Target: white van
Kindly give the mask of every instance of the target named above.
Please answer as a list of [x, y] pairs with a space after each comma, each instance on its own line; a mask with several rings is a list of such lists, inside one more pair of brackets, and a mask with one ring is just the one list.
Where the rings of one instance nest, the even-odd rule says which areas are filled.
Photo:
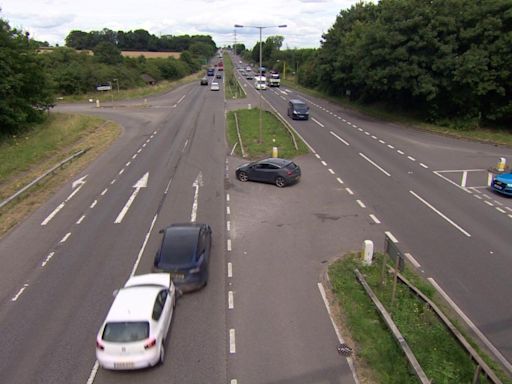
[[256, 76], [254, 77], [255, 81], [255, 83], [254, 83], [256, 91], [257, 90], [265, 90], [267, 89], [267, 85], [265, 76]]

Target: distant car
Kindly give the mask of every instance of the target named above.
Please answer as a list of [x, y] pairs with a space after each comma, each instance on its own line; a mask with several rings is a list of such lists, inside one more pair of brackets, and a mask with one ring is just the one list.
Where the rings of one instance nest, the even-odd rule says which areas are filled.
[[289, 100], [288, 104], [287, 115], [293, 119], [294, 120], [298, 119], [301, 120], [308, 120], [309, 118], [309, 107], [302, 100], [296, 99], [291, 99], [293, 100]]
[[216, 74], [216, 79], [222, 79], [222, 75], [219, 73]]
[[247, 74], [246, 72], [246, 79], [249, 80], [253, 80], [254, 78], [254, 74], [252, 72], [248, 72]]
[[278, 158], [269, 158], [244, 164], [237, 168], [235, 173], [238, 180], [245, 182], [251, 180], [275, 184], [276, 186], [281, 188], [299, 181], [301, 174], [301, 170], [299, 166], [290, 160]]
[[495, 176], [491, 183], [491, 189], [494, 191], [505, 195], [512, 196], [512, 173], [504, 173]]
[[155, 257], [153, 270], [156, 272], [165, 272], [170, 273], [174, 283], [181, 291], [188, 291], [201, 288], [207, 284], [208, 280], [208, 265], [210, 256], [212, 240], [212, 231], [210, 226], [206, 224], [192, 223], [184, 223], [182, 224], [173, 224], [159, 232], [163, 234], [161, 245]]
[[219, 91], [220, 89], [219, 83], [217, 82], [212, 82], [211, 85], [211, 90], [214, 91]]
[[200, 84], [203, 85], [208, 85], [208, 81], [207, 77], [203, 77], [202, 79], [201, 77]]
[[164, 362], [165, 354], [165, 343], [174, 311], [176, 300], [176, 290], [169, 273], [157, 273], [134, 276], [129, 279], [123, 287], [116, 292], [114, 301], [97, 335], [96, 344], [96, 356], [100, 366], [107, 369], [118, 370], [124, 370], [139, 369], [153, 366]]

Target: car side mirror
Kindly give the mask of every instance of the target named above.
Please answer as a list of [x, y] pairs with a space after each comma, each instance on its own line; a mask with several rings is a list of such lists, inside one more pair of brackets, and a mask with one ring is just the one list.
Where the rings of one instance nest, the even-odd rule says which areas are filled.
[[113, 291], [113, 297], [116, 297], [119, 292], [119, 289], [117, 289]]

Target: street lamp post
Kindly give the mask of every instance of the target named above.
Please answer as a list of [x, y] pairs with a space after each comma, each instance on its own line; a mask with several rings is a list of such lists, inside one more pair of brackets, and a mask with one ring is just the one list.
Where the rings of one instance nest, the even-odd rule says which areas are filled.
[[260, 83], [259, 96], [259, 141], [260, 145], [263, 141], [262, 122], [262, 102], [261, 87], [262, 71], [263, 73], [262, 66], [262, 30], [268, 28], [284, 28], [288, 26], [286, 25], [264, 26], [247, 26], [236, 24], [233, 26], [236, 28], [255, 28], [259, 29], [259, 79]]

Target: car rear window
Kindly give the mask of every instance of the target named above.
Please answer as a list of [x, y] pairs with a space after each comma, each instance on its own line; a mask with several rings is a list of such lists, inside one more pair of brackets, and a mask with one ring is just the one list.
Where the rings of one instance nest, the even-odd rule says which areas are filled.
[[286, 166], [287, 169], [292, 170], [296, 169], [297, 167], [298, 166], [294, 163], [292, 162], [287, 165]]
[[131, 342], [140, 341], [149, 338], [149, 322], [141, 321], [139, 322], [110, 322], [106, 324], [103, 332], [102, 339], [108, 342]]
[[194, 254], [196, 246], [197, 246], [198, 232], [195, 228], [193, 229], [185, 228], [187, 229], [172, 229], [166, 233], [162, 247], [161, 262], [168, 264], [175, 265], [188, 264], [194, 260]]

